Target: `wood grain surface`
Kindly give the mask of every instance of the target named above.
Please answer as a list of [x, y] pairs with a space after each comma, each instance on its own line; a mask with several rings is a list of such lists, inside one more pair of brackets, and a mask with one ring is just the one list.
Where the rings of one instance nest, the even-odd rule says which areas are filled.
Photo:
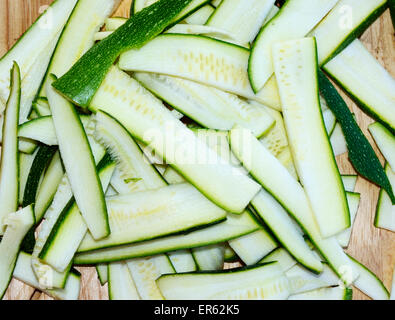
[[[373, 224], [379, 188], [359, 176], [355, 192], [361, 192], [361, 202], [352, 234], [351, 242], [347, 252], [370, 268], [384, 283], [387, 288], [391, 290], [392, 273], [395, 263], [395, 233], [375, 228]], [[32, 23], [47, 5], [53, 1], [50, 0], [0, 0], [0, 57], [15, 43], [19, 37]], [[362, 35], [361, 39], [370, 51], [395, 78], [395, 43], [394, 32], [388, 10]], [[80, 299], [85, 300], [91, 300], [108, 299], [107, 286], [101, 287], [94, 268], [90, 267], [79, 268], [82, 274], [82, 285]], [[11, 284], [4, 298], [18, 300], [25, 299], [43, 300], [51, 298], [14, 279]], [[380, 157], [381, 161], [384, 161], [366, 128], [373, 120], [361, 111], [346, 95], [342, 94], [351, 109], [356, 115], [358, 123]], [[337, 157], [340, 170], [342, 174], [354, 174], [355, 172], [348, 160], [347, 154]], [[114, 15], [128, 17], [131, 0], [124, 0]], [[370, 299], [355, 288], [353, 299]]]

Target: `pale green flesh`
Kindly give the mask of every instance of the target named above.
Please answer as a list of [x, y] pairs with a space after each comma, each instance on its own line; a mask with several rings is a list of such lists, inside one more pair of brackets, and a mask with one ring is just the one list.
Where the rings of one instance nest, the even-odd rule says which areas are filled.
[[272, 251], [277, 248], [277, 243], [273, 239], [267, 232], [266, 230], [262, 229], [249, 234], [233, 240], [228, 241], [230, 246], [241, 260], [247, 265], [251, 265], [255, 264]]
[[6, 215], [17, 210], [19, 201], [19, 167], [18, 140], [17, 136], [19, 116], [21, 89], [21, 81], [19, 68], [17, 64], [14, 64], [11, 73], [11, 89], [9, 97], [7, 101], [4, 117], [4, 123], [2, 129], [3, 135], [0, 164], [0, 235], [4, 234], [3, 220]]
[[169, 259], [166, 255], [160, 255], [147, 258], [141, 258], [130, 260], [126, 262], [128, 267], [130, 271], [140, 296], [142, 300], [165, 300], [161, 292], [156, 283], [156, 279], [160, 277], [161, 275], [166, 274], [175, 273], [174, 269]]
[[197, 266], [193, 256], [192, 255], [191, 251], [188, 249], [184, 249], [186, 250], [181, 250], [170, 252], [167, 254], [174, 268], [177, 273], [190, 272], [197, 271]]
[[274, 43], [301, 38], [303, 37], [331, 10], [338, 0], [317, 0], [313, 2], [308, 2], [300, 0], [286, 2], [275, 17], [265, 25], [258, 35], [253, 46], [249, 62], [249, 75], [252, 87], [256, 93], [261, 90], [272, 75], [274, 71], [272, 56], [272, 47]]
[[191, 130], [173, 116], [169, 110], [158, 100], [149, 93], [134, 80], [114, 67], [110, 71], [92, 101], [90, 108], [95, 111], [102, 109], [118, 120], [135, 137], [149, 146], [170, 165], [180, 173], [200, 191], [212, 201], [226, 210], [235, 213], [241, 213], [255, 194], [259, 191], [259, 185], [243, 174], [236, 174], [237, 170], [229, 163], [220, 158], [211, 150], [195, 137]]
[[33, 271], [31, 264], [31, 255], [21, 252], [18, 257], [16, 265], [13, 276], [17, 279], [37, 289], [42, 291], [52, 297], [56, 299], [63, 300], [78, 300], [79, 297], [81, 284], [80, 283], [80, 276], [76, 274], [71, 272], [67, 278], [64, 289], [43, 289], [40, 283], [37, 279]]
[[186, 23], [196, 25], [204, 25], [207, 21], [208, 19], [214, 11], [215, 9], [210, 5], [205, 5], [194, 13], [187, 17], [185, 20]]
[[343, 175], [341, 176], [343, 183], [344, 187], [346, 192], [354, 192], [356, 185], [358, 176], [356, 175]]
[[180, 232], [218, 222], [226, 218], [226, 212], [209, 201], [192, 186], [189, 184], [178, 184], [153, 190], [142, 191], [127, 195], [118, 196], [107, 199], [109, 218], [111, 233], [108, 237], [99, 241], [95, 241], [88, 233], [77, 251], [84, 252], [103, 248], [153, 239], [158, 237]]
[[222, 270], [224, 266], [224, 257], [225, 247], [223, 243], [219, 244], [216, 244], [208, 246], [197, 248], [192, 249], [192, 254], [197, 266], [199, 271]]
[[386, 128], [380, 123], [376, 122], [369, 126], [369, 130], [373, 137], [380, 151], [392, 169], [395, 170], [395, 136]]
[[140, 297], [136, 288], [136, 286], [126, 263], [122, 262], [115, 262], [108, 265], [108, 291], [110, 300], [140, 300]]
[[95, 266], [98, 277], [100, 282], [102, 286], [105, 285], [108, 281], [108, 264], [104, 263], [102, 264], [98, 264]]
[[249, 269], [227, 272], [226, 271], [213, 273], [208, 272], [204, 273], [192, 273], [169, 275], [162, 276], [157, 281], [159, 287], [164, 297], [169, 300], [228, 300], [226, 299], [236, 300], [251, 299], [256, 300], [287, 299], [290, 293], [288, 283], [281, 270], [274, 262], [267, 265], [259, 266]]
[[[86, 133], [76, 112], [73, 105], [66, 100], [51, 87], [52, 82], [48, 82], [47, 87], [47, 94], [51, 110], [54, 126], [59, 145], [60, 152], [63, 162], [77, 204], [92, 236], [96, 239], [100, 239], [108, 236], [110, 232], [104, 195], [97, 173], [95, 163], [90, 145], [87, 138]], [[78, 163], [75, 163], [75, 155], [78, 155]]]
[[23, 200], [25, 188], [29, 173], [36, 154], [38, 152], [35, 152], [32, 154], [19, 153], [19, 204], [21, 205]]
[[301, 40], [296, 40], [275, 44], [273, 48], [274, 66], [283, 106], [283, 113], [291, 150], [299, 178], [305, 189], [321, 232], [324, 237], [332, 236], [342, 231], [350, 226], [350, 215], [344, 189], [339, 172], [324, 124], [319, 100], [317, 78], [316, 46], [314, 38], [306, 38]]
[[114, 17], [110, 18], [107, 18], [105, 23], [105, 27], [106, 31], [114, 31], [124, 24], [127, 20], [127, 18], [119, 17]]
[[235, 96], [214, 88], [190, 81], [162, 75], [157, 75], [145, 73], [137, 73], [133, 76], [149, 90], [190, 118], [207, 128], [219, 130], [230, 130], [236, 123], [252, 130], [256, 136], [261, 136], [273, 125], [274, 121], [261, 106], [257, 106], [245, 102]]
[[382, 122], [394, 132], [395, 130], [395, 115], [394, 111], [395, 105], [395, 80], [370, 53], [358, 39], [356, 39], [334, 58], [322, 67], [324, 70], [352, 96], [358, 103], [362, 107], [368, 112], [374, 115], [378, 120]]
[[290, 269], [295, 265], [297, 264], [297, 261], [290, 255], [286, 249], [282, 248], [278, 248], [271, 253], [269, 254], [260, 261], [258, 262], [260, 263], [277, 262], [282, 271], [285, 272]]
[[[380, 192], [379, 199], [377, 204], [376, 215], [374, 224], [376, 227], [386, 229], [395, 232], [395, 205], [392, 205], [391, 200], [385, 190], [381, 188]], [[390, 182], [393, 189], [395, 186], [395, 173], [387, 163], [384, 169]]]
[[226, 221], [210, 227], [195, 231], [185, 235], [177, 235], [135, 244], [94, 251], [75, 255], [74, 263], [79, 264], [87, 264], [111, 261], [118, 261], [133, 258], [148, 256], [182, 249], [198, 247], [219, 243], [232, 239], [237, 238], [255, 231], [261, 228], [248, 211], [240, 215], [228, 214]]
[[348, 247], [351, 237], [352, 230], [357, 213], [359, 207], [361, 195], [358, 193], [347, 192], [346, 194], [348, 203], [350, 210], [350, 212], [351, 226], [347, 229], [336, 235], [336, 237], [342, 247]]
[[346, 295], [346, 291], [347, 289], [342, 286], [337, 286], [335, 287], [322, 288], [315, 290], [313, 290], [308, 292], [292, 295], [287, 299], [289, 300], [345, 300]]
[[348, 152], [347, 144], [341, 127], [339, 123], [337, 122], [332, 133], [330, 137], [330, 141], [334, 156], [338, 156]]

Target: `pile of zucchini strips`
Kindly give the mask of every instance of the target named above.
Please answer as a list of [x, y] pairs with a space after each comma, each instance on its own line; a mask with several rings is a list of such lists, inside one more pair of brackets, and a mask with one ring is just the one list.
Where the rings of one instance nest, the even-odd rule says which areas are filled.
[[[344, 251], [348, 247], [361, 196], [355, 190], [357, 176], [363, 177], [381, 188], [374, 226], [395, 232], [395, 80], [370, 53], [358, 38], [385, 10], [395, 11], [395, 2], [388, 0], [221, 0], [133, 0], [129, 19], [113, 16], [120, 0], [55, 0], [49, 7], [0, 60], [1, 159], [0, 170], [0, 297], [4, 296], [13, 277], [56, 299], [79, 299], [82, 275], [76, 269], [82, 266], [95, 266], [101, 285], [108, 284], [109, 299], [118, 300], [160, 299], [225, 300], [230, 299], [351, 300], [354, 286], [373, 299], [391, 299], [390, 291], [375, 274]], [[384, 167], [333, 82], [351, 97], [361, 109], [376, 121], [369, 126], [369, 132], [386, 161]], [[335, 157], [346, 152], [358, 175], [341, 175]]]

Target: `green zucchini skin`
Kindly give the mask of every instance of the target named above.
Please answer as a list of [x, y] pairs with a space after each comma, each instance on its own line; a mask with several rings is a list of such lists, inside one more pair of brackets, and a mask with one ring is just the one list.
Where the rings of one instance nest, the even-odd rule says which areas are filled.
[[395, 0], [389, 0], [387, 1], [389, 8], [391, 17], [393, 26], [394, 26], [394, 30], [395, 28]]
[[109, 36], [95, 45], [62, 77], [52, 84], [55, 88], [75, 103], [83, 107], [87, 107], [111, 66], [120, 54], [125, 50], [140, 47], [163, 31], [173, 20], [192, 0], [162, 0], [132, 16], [126, 23]]
[[391, 185], [379, 160], [372, 147], [362, 132], [355, 120], [346, 103], [326, 76], [320, 69], [318, 75], [318, 79], [320, 91], [327, 103], [329, 108], [333, 111], [337, 120], [341, 126], [346, 140], [349, 153], [349, 159], [359, 174], [376, 184], [385, 189], [390, 196], [392, 203], [395, 204], [395, 197]]

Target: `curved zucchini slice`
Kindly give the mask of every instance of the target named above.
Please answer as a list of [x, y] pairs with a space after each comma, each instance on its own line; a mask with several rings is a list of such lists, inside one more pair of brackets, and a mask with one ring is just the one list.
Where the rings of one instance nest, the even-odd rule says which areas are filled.
[[65, 283], [64, 288], [43, 289], [40, 282], [38, 281], [34, 272], [33, 271], [31, 263], [32, 261], [32, 256], [24, 252], [20, 252], [17, 260], [13, 275], [15, 278], [37, 289], [42, 291], [52, 297], [59, 300], [78, 300], [80, 292], [81, 284], [81, 276], [76, 270], [72, 270], [67, 277]]
[[128, 267], [125, 262], [116, 262], [108, 264], [108, 291], [110, 300], [140, 300], [140, 297], [133, 279]]
[[[386, 229], [395, 232], [395, 205], [393, 205], [390, 198], [385, 190], [381, 188], [380, 192], [376, 210], [376, 214], [374, 224], [376, 227]], [[391, 168], [387, 162], [385, 167], [385, 171], [388, 178], [394, 190], [395, 188], [395, 172]]]
[[268, 22], [260, 31], [253, 45], [250, 56], [248, 69], [250, 82], [255, 93], [261, 90], [272, 75], [274, 71], [272, 57], [272, 47], [274, 43], [283, 41], [296, 39], [304, 37], [314, 26], [318, 24], [321, 20], [334, 6], [338, 0], [319, 0], [312, 2], [308, 2], [301, 0], [287, 1], [273, 19]]
[[146, 73], [137, 73], [133, 75], [140, 83], [154, 94], [179, 111], [206, 128], [220, 130], [229, 130], [236, 124], [251, 129], [256, 136], [261, 136], [274, 124], [274, 120], [265, 110], [263, 106], [259, 106], [245, 102], [236, 96], [211, 87], [206, 86], [195, 82], [162, 75], [158, 75]]
[[292, 295], [287, 300], [352, 300], [352, 289], [349, 289], [342, 286], [332, 287], [322, 288], [315, 290], [298, 294]]
[[289, 285], [281, 270], [275, 262], [269, 264], [261, 265], [245, 268], [233, 269], [214, 273], [206, 272], [177, 274], [163, 275], [156, 281], [164, 297], [168, 300], [224, 300], [228, 299], [235, 300], [243, 299], [260, 300], [264, 300], [287, 299], [289, 295]]
[[32, 164], [35, 158], [37, 151], [32, 154], [26, 154], [21, 152], [20, 154], [19, 152], [19, 203], [21, 206], [23, 199], [25, 186], [29, 175]]
[[170, 252], [167, 254], [174, 268], [177, 273], [190, 272], [197, 271], [197, 266], [193, 256], [191, 252], [191, 250], [187, 249], [183, 250], [179, 250]]
[[264, 229], [262, 229], [236, 239], [230, 240], [228, 242], [229, 245], [234, 251], [241, 260], [247, 265], [252, 265], [257, 263], [264, 257], [269, 253], [276, 249], [278, 245], [271, 235]]
[[297, 261], [290, 255], [286, 249], [282, 248], [278, 248], [272, 252], [262, 259], [259, 263], [262, 263], [277, 262], [282, 271], [285, 272], [287, 271], [297, 264]]
[[393, 111], [395, 107], [395, 80], [370, 53], [358, 39], [356, 39], [334, 58], [323, 66], [323, 70], [350, 95], [357, 104], [364, 110], [386, 126], [394, 133], [395, 131], [395, 114]]
[[253, 197], [259, 191], [260, 186], [242, 172], [235, 174], [239, 170], [227, 161], [224, 161], [195, 136], [183, 123], [176, 119], [168, 109], [137, 82], [126, 74], [113, 67], [107, 75], [99, 90], [92, 101], [90, 108], [94, 111], [103, 110], [115, 118], [137, 139], [149, 146], [171, 166], [181, 174], [202, 193], [212, 201], [229, 212], [241, 213]]
[[323, 65], [329, 61], [339, 53], [355, 39], [359, 37], [384, 11], [387, 8], [385, 0], [368, 0], [366, 1], [340, 0], [324, 19], [319, 23], [309, 35], [316, 38], [317, 43], [318, 59], [319, 64]]
[[88, 264], [106, 262], [117, 261], [141, 257], [152, 256], [157, 254], [169, 252], [177, 250], [186, 249], [210, 245], [224, 242], [250, 233], [257, 230], [261, 227], [249, 211], [247, 211], [240, 215], [228, 214], [226, 221], [203, 229], [194, 231], [184, 235], [176, 235], [149, 241], [128, 245], [82, 253], [77, 254], [74, 259], [74, 263], [79, 264]]
[[211, 4], [207, 4], [202, 7], [187, 17], [186, 17], [184, 21], [189, 24], [198, 25], [204, 25], [215, 10], [215, 9]]
[[[350, 214], [344, 189], [340, 175], [324, 124], [319, 100], [316, 49], [316, 44], [313, 38], [300, 39], [275, 44], [273, 48], [274, 62], [274, 67], [280, 91], [280, 95], [283, 106], [283, 113], [290, 145], [297, 171], [301, 181], [304, 186], [323, 237], [330, 237], [342, 231], [350, 226]], [[306, 77], [310, 81], [301, 81], [302, 72]]]
[[[56, 92], [51, 86], [52, 82], [48, 82], [47, 87], [47, 94], [50, 106], [56, 134], [59, 144], [59, 149], [74, 196], [79, 209], [94, 239], [100, 239], [109, 235], [110, 231], [104, 194], [97, 173], [91, 147], [88, 141], [85, 131], [73, 105]], [[75, 163], [75, 155], [79, 154], [78, 163]], [[90, 199], [89, 203], [86, 199]]]
[[395, 136], [385, 127], [377, 122], [372, 124], [368, 128], [376, 143], [384, 157], [393, 170], [395, 170]]
[[336, 235], [336, 237], [339, 243], [343, 248], [348, 247], [350, 241], [352, 230], [357, 213], [359, 207], [361, 195], [359, 193], [347, 192], [346, 194], [348, 203], [350, 210], [350, 212], [351, 226], [347, 229]]
[[83, 252], [154, 239], [160, 237], [177, 233], [184, 232], [212, 224], [218, 223], [226, 219], [226, 212], [209, 201], [191, 185], [187, 184], [178, 184], [151, 190], [136, 192], [129, 195], [123, 195], [117, 196], [107, 199], [109, 218], [111, 233], [107, 238], [95, 241], [90, 234], [87, 234], [79, 247], [78, 252]]
[[223, 243], [217, 244], [192, 249], [192, 254], [198, 268], [198, 270], [203, 271], [218, 270], [222, 270], [224, 266], [224, 259], [225, 247]]
[[17, 210], [19, 202], [19, 169], [18, 138], [17, 139], [18, 131], [19, 114], [21, 91], [21, 83], [20, 70], [18, 65], [15, 62], [10, 72], [11, 74], [11, 89], [9, 97], [7, 101], [4, 117], [4, 123], [2, 129], [2, 135], [3, 139], [1, 151], [0, 168], [0, 235], [4, 233], [3, 226], [3, 220], [6, 215]]
[[216, 9], [207, 22], [206, 25], [222, 29], [232, 34], [234, 38], [238, 40], [239, 43], [248, 44], [254, 40], [274, 4], [275, 0], [255, 0], [246, 2], [242, 0], [224, 0]]
[[0, 254], [1, 258], [0, 263], [0, 299], [4, 296], [6, 290], [11, 280], [22, 241], [27, 233], [34, 224], [35, 220], [33, 208], [30, 205], [14, 213], [10, 213], [2, 219], [6, 227], [5, 232], [0, 243]]

